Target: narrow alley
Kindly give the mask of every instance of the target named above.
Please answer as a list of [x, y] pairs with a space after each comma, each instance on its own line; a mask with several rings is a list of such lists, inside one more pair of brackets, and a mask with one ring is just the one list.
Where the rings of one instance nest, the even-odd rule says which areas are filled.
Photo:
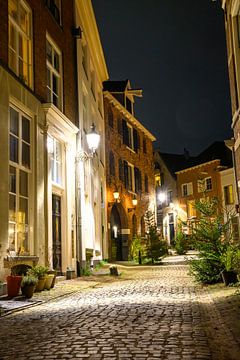
[[188, 274], [188, 267], [184, 265], [170, 265], [164, 266], [135, 268], [124, 270], [118, 281], [99, 283], [93, 288], [67, 295], [40, 305], [16, 312], [0, 318], [0, 336], [1, 340], [0, 359], [36, 360], [45, 359], [102, 359], [106, 360], [125, 359], [170, 359], [174, 360], [183, 359], [187, 360], [199, 359], [232, 360], [239, 359], [240, 350], [239, 341], [224, 323], [219, 306], [214, 303], [206, 289], [196, 285]]

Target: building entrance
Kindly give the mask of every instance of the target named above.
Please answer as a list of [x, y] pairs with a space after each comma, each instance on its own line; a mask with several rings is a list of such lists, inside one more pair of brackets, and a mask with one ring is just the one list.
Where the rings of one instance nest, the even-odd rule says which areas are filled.
[[52, 197], [52, 228], [53, 258], [53, 268], [57, 271], [58, 275], [62, 273], [62, 260], [61, 239], [61, 197], [53, 194]]

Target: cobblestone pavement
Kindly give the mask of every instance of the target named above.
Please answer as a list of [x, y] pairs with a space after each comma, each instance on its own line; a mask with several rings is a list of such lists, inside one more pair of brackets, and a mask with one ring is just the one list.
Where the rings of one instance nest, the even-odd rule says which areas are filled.
[[193, 283], [187, 272], [187, 266], [163, 266], [125, 272], [118, 281], [111, 283], [100, 283], [93, 288], [76, 292], [35, 307], [25, 309], [19, 312], [0, 318], [0, 359], [34, 360], [49, 359], [102, 359], [106, 360], [125, 359], [152, 360], [157, 359], [182, 360], [205, 360], [209, 359], [218, 360], [235, 360], [240, 359], [240, 349], [238, 341], [221, 317], [221, 307], [205, 289], [197, 286]]

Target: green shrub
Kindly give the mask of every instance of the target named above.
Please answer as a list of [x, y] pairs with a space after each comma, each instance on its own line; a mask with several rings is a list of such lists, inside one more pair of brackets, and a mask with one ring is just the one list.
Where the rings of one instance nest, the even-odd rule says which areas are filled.
[[27, 274], [30, 275], [31, 275], [39, 279], [45, 277], [48, 271], [48, 268], [44, 266], [40, 265], [37, 265], [33, 267], [29, 270], [28, 270]]
[[38, 282], [38, 278], [32, 275], [25, 275], [24, 277], [23, 275], [21, 286], [30, 285], [36, 285]]
[[84, 276], [90, 276], [92, 274], [91, 270], [89, 266], [88, 266], [81, 268], [81, 275]]
[[206, 258], [201, 258], [203, 259], [192, 259], [190, 262], [190, 273], [194, 276], [196, 281], [206, 284], [212, 284], [221, 281], [221, 273], [222, 267], [220, 263], [219, 262], [215, 262]]
[[145, 246], [142, 242], [140, 236], [135, 235], [132, 240], [130, 247], [130, 259], [128, 260], [132, 260], [136, 262], [140, 263], [142, 262], [142, 258], [144, 258], [145, 252]]
[[186, 253], [188, 249], [188, 242], [187, 235], [183, 233], [181, 229], [179, 228], [176, 235], [175, 239], [175, 243], [174, 247], [178, 255], [181, 255], [186, 254]]

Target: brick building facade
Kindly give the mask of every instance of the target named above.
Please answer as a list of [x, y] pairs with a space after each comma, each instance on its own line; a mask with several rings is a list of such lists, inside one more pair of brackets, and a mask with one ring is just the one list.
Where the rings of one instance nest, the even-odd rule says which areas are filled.
[[[105, 137], [106, 160], [107, 205], [108, 237], [108, 244], [109, 258], [112, 260], [127, 260], [129, 255], [129, 248], [134, 235], [145, 237], [145, 231], [144, 216], [147, 210], [151, 210], [155, 212], [155, 200], [153, 154], [152, 142], [156, 139], [134, 116], [134, 96], [142, 95], [140, 91], [131, 89], [130, 83], [127, 79], [126, 81], [110, 81], [104, 82], [104, 102], [106, 139]], [[119, 193], [119, 198], [114, 200], [114, 193]]]
[[76, 239], [74, 226], [75, 202], [75, 163], [77, 123], [77, 113], [75, 50], [75, 39], [71, 32], [74, 27], [74, 1], [1, 0], [0, 37], [0, 119], [1, 125], [0, 144], [0, 159], [2, 176], [0, 180], [0, 280], [8, 273], [10, 265], [24, 261], [30, 264], [37, 261], [42, 264], [55, 268], [59, 273], [63, 273], [76, 262], [75, 255]]

